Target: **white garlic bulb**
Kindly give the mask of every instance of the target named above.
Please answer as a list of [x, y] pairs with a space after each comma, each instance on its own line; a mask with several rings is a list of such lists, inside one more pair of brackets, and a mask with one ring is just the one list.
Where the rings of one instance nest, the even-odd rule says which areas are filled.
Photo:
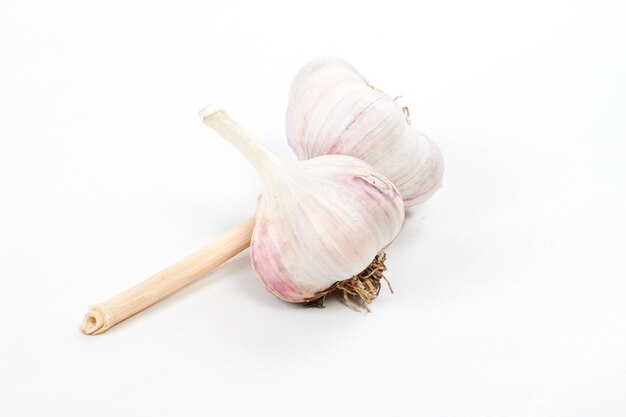
[[350, 63], [339, 58], [328, 57], [315, 60], [304, 66], [293, 80], [289, 94], [289, 103], [286, 118], [286, 132], [290, 146], [300, 159], [308, 159], [322, 155], [335, 154], [354, 156], [367, 162], [393, 182], [400, 192], [407, 206], [418, 204], [428, 199], [441, 187], [444, 168], [443, 158], [439, 149], [429, 138], [413, 129], [408, 118], [408, 109], [400, 107], [390, 96], [372, 87]]
[[[377, 255], [392, 242], [401, 229], [404, 221], [404, 205], [400, 193], [392, 183], [364, 162], [353, 157], [337, 155], [322, 156], [304, 161], [285, 161], [268, 150], [246, 131], [238, 126], [225, 111], [209, 107], [199, 112], [205, 124], [214, 129], [238, 149], [257, 168], [263, 184], [263, 190], [258, 202], [255, 226], [251, 242], [251, 261], [258, 278], [276, 296], [288, 302], [307, 302], [322, 296], [339, 282], [355, 276], [367, 269]], [[371, 294], [374, 290], [365, 288], [372, 283], [361, 283], [362, 290]], [[360, 288], [353, 288], [359, 294]]]

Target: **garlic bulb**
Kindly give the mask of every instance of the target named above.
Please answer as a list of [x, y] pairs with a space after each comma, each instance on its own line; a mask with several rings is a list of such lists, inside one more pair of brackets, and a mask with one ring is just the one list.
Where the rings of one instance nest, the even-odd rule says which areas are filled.
[[429, 138], [413, 129], [408, 118], [408, 109], [399, 107], [394, 99], [381, 91], [373, 88], [351, 64], [339, 58], [328, 57], [315, 60], [304, 66], [293, 80], [289, 94], [289, 103], [286, 118], [286, 132], [290, 146], [301, 160], [329, 154], [339, 154], [353, 156], [365, 161], [392, 181], [401, 193], [407, 207], [429, 199], [442, 184], [444, 165], [440, 150]]
[[[263, 184], [263, 191], [258, 201], [255, 226], [251, 242], [251, 258], [253, 269], [266, 288], [281, 299], [291, 302], [307, 302], [318, 298], [340, 285], [341, 281], [354, 277], [368, 268], [378, 270], [381, 259], [377, 255], [394, 240], [404, 223], [404, 203], [396, 187], [366, 163], [353, 157], [338, 155], [323, 156], [303, 161], [286, 161], [269, 151], [246, 131], [239, 127], [225, 111], [209, 107], [199, 112], [205, 124], [214, 129], [238, 149], [257, 169]], [[344, 290], [358, 295], [367, 303], [377, 294], [379, 288], [366, 280], [355, 281], [353, 286]]]

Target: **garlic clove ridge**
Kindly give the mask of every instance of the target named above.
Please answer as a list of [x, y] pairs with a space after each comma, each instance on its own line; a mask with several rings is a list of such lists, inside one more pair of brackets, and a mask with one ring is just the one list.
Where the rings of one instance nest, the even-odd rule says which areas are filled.
[[291, 84], [285, 124], [289, 144], [300, 160], [328, 154], [339, 154], [353, 156], [365, 161], [391, 180], [399, 190], [408, 206], [416, 205], [430, 198], [442, 184], [444, 161], [440, 150], [432, 140], [413, 129], [403, 109], [389, 95], [372, 87], [352, 65], [343, 59], [332, 57], [323, 57], [310, 62], [300, 70]]

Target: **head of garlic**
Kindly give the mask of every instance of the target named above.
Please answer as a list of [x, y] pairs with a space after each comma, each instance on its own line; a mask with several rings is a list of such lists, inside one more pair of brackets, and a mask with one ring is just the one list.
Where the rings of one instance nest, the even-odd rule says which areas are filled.
[[265, 148], [250, 133], [239, 127], [223, 109], [209, 107], [199, 112], [204, 122], [233, 144], [256, 168], [262, 180], [263, 191], [258, 201], [255, 227], [250, 245], [252, 266], [263, 285], [281, 299], [291, 302], [307, 302], [317, 299], [346, 280], [357, 276], [380, 259], [377, 255], [392, 242], [401, 229], [404, 221], [404, 206], [402, 198], [394, 185], [365, 162], [352, 157], [337, 155], [322, 156], [305, 161], [285, 161]]
[[407, 109], [399, 106], [393, 98], [379, 90], [373, 88], [351, 64], [341, 58], [325, 57], [310, 62], [301, 69], [292, 82], [289, 93], [289, 103], [286, 118], [286, 132], [290, 146], [301, 160], [323, 155], [334, 154], [349, 155], [365, 161], [392, 181], [401, 193], [406, 206], [418, 204], [428, 199], [441, 187], [444, 168], [443, 158], [439, 149], [434, 142], [411, 127]]

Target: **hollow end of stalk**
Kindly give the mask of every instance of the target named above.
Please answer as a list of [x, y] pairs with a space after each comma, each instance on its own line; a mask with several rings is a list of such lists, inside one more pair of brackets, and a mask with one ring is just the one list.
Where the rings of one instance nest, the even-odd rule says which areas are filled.
[[81, 331], [86, 335], [93, 335], [98, 334], [105, 330], [105, 321], [102, 312], [95, 308], [91, 308], [84, 318], [81, 327]]

